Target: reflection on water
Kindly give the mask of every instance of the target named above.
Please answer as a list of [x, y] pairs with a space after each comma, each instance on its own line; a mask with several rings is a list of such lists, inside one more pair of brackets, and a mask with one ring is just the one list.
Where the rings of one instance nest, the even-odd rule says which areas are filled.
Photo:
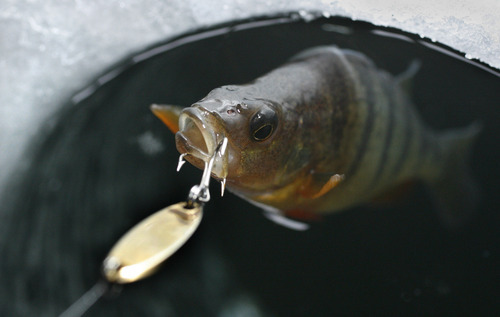
[[177, 154], [172, 136], [148, 110], [151, 103], [190, 105], [218, 85], [244, 83], [279, 65], [296, 52], [311, 46], [332, 44], [361, 51], [373, 59], [379, 67], [396, 74], [401, 73], [415, 57], [422, 61], [422, 68], [414, 81], [414, 100], [426, 123], [439, 129], [461, 126], [478, 119], [485, 125], [473, 153], [472, 169], [482, 185], [483, 203], [468, 227], [459, 233], [449, 233], [440, 224], [425, 191], [419, 189], [403, 203], [382, 208], [359, 207], [314, 223], [307, 232], [290, 231], [266, 220], [258, 209], [232, 195], [212, 199], [198, 233], [156, 275], [142, 282], [127, 286], [117, 298], [101, 301], [87, 314], [93, 316], [216, 316], [385, 315], [492, 315], [500, 310], [498, 276], [500, 257], [498, 178], [499, 172], [497, 136], [500, 132], [498, 106], [500, 101], [499, 80], [492, 70], [470, 64], [429, 47], [438, 45], [409, 35], [337, 18], [323, 18], [308, 22], [282, 17], [227, 25], [181, 37], [136, 55], [102, 76], [65, 105], [52, 129], [42, 134], [32, 147], [32, 164], [22, 178], [12, 181], [11, 191], [4, 197], [0, 227], [1, 254], [0, 315], [52, 316], [62, 311], [98, 280], [99, 266], [109, 248], [129, 227], [156, 210], [185, 198], [189, 188], [199, 180], [201, 173], [190, 166], [175, 174]]

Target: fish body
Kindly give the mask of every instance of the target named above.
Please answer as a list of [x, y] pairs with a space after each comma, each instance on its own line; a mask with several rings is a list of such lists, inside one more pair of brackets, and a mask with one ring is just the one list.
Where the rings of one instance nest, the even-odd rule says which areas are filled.
[[[406, 77], [396, 78], [378, 68], [369, 58], [358, 52], [327, 46], [310, 49], [297, 55], [284, 65], [245, 85], [224, 86], [213, 90], [204, 98], [183, 111], [171, 106], [157, 106], [152, 109], [170, 127], [178, 116], [178, 132], [175, 127], [177, 149], [194, 165], [201, 168], [225, 137], [228, 141], [226, 153], [216, 158], [212, 176], [227, 183], [228, 189], [251, 202], [289, 214], [297, 212], [330, 213], [368, 201], [394, 187], [409, 180], [420, 179], [432, 185], [451, 219], [461, 204], [453, 201], [457, 193], [473, 191], [473, 181], [465, 176], [466, 156], [473, 139], [479, 130], [477, 126], [439, 133], [426, 126], [415, 110], [403, 86]], [[456, 189], [444, 191], [438, 188], [448, 181], [457, 183]]]

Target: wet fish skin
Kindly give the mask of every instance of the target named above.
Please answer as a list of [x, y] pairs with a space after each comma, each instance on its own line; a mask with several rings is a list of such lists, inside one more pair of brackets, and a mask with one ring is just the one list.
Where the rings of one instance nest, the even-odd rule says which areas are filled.
[[[367, 201], [396, 185], [411, 179], [420, 179], [430, 184], [442, 183], [450, 168], [457, 169], [455, 180], [459, 182], [461, 173], [466, 173], [466, 153], [479, 129], [472, 127], [443, 134], [433, 131], [423, 123], [403, 88], [402, 81], [379, 69], [365, 56], [357, 52], [328, 46], [310, 49], [295, 56], [286, 64], [246, 85], [221, 87], [214, 90], [194, 105], [197, 120], [204, 122], [203, 128], [213, 131], [217, 138], [227, 137], [229, 141], [225, 175], [219, 175], [223, 167], [214, 168], [216, 178], [227, 178], [227, 188], [245, 199], [286, 212], [294, 210], [323, 213], [341, 210]], [[251, 121], [258, 112], [269, 111], [276, 113], [277, 123], [270, 137], [261, 142], [252, 139]], [[176, 136], [178, 150], [182, 153], [189, 152], [186, 127], [179, 124], [180, 130]], [[185, 156], [187, 160], [199, 168], [203, 167], [198, 154]], [[452, 160], [458, 156], [464, 160]]]

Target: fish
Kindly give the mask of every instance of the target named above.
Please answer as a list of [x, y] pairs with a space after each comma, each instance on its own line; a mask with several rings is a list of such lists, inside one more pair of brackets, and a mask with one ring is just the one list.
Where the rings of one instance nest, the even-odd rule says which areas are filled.
[[222, 86], [211, 91], [202, 99], [187, 108], [169, 105], [151, 105], [152, 112], [163, 121], [175, 135], [176, 148], [181, 154], [180, 165], [186, 160], [201, 170], [214, 154], [217, 146], [227, 138], [227, 148], [223, 155], [216, 155], [212, 176], [230, 191], [269, 212], [270, 218], [301, 230], [301, 225], [288, 217], [297, 214], [322, 215], [348, 209], [368, 202], [398, 186], [413, 180], [422, 181], [431, 188], [436, 205], [444, 222], [451, 226], [458, 226], [472, 213], [477, 203], [478, 187], [468, 168], [468, 163], [474, 141], [482, 128], [476, 121], [465, 127], [441, 131], [431, 129], [421, 118], [411, 100], [411, 81], [420, 66], [418, 61], [412, 63], [407, 71], [397, 77], [377, 67], [373, 61], [363, 53], [334, 46], [318, 46], [298, 53], [281, 66], [247, 84]]

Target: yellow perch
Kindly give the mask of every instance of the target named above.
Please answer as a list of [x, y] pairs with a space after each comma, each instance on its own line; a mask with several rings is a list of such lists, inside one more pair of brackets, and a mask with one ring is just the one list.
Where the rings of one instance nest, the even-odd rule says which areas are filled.
[[183, 158], [199, 168], [203, 167], [223, 139], [227, 137], [227, 149], [224, 154], [216, 157], [211, 175], [236, 194], [266, 209], [285, 215], [300, 213], [328, 213], [345, 209], [370, 200], [402, 183], [417, 179], [426, 182], [434, 190], [437, 204], [445, 221], [452, 225], [462, 222], [474, 208], [476, 187], [468, 173], [466, 161], [472, 141], [481, 129], [477, 123], [463, 129], [437, 132], [426, 126], [416, 112], [403, 86], [415, 69], [397, 78], [379, 69], [363, 54], [330, 46], [308, 49], [294, 57], [289, 62], [248, 84], [225, 86], [212, 90], [206, 97], [187, 108], [153, 105], [152, 110], [176, 135], [176, 145]]

